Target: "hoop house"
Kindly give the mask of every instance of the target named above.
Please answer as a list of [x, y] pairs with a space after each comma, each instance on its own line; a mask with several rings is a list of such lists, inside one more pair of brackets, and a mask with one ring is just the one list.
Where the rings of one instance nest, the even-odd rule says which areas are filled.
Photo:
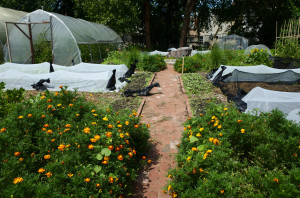
[[11, 57], [11, 62], [18, 63], [34, 63], [34, 46], [39, 42], [41, 38], [49, 42], [52, 48], [52, 55], [53, 63], [60, 65], [70, 66], [82, 62], [81, 55], [78, 44], [91, 44], [114, 43], [120, 43], [123, 41], [116, 32], [104, 25], [91, 22], [62, 15], [41, 10], [37, 10], [26, 15], [17, 22], [19, 23], [9, 23], [14, 26], [9, 35], [9, 49]]

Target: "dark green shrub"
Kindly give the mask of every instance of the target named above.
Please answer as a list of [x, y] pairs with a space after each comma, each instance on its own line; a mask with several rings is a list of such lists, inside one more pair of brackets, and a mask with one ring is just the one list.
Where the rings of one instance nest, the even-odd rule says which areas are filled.
[[266, 50], [260, 49], [262, 50], [260, 50], [256, 48], [253, 50], [251, 50], [251, 53], [245, 56], [244, 62], [248, 64], [256, 65], [263, 64], [268, 66], [272, 66], [273, 62], [269, 60], [269, 55]]
[[173, 196], [182, 197], [219, 197], [223, 196], [228, 197], [296, 197], [299, 192], [300, 174], [299, 163], [300, 145], [299, 141], [300, 135], [300, 126], [285, 119], [283, 114], [277, 110], [257, 116], [239, 113], [237, 109], [230, 104], [227, 108], [223, 105], [217, 105], [213, 103], [208, 103], [206, 114], [199, 117], [190, 118], [186, 121], [177, 156], [177, 168], [169, 170], [169, 177], [171, 179], [165, 189]]
[[[186, 73], [193, 73], [200, 70], [206, 60], [201, 57], [203, 56], [195, 54], [197, 55], [195, 55], [191, 57], [185, 57], [184, 60], [184, 67], [183, 72]], [[174, 70], [180, 73], [182, 72], [183, 58], [178, 58], [180, 59], [177, 59], [174, 65]]]
[[165, 57], [161, 55], [143, 55], [143, 58], [141, 63], [138, 63], [138, 68], [145, 71], [156, 72], [163, 70], [166, 68], [166, 64], [164, 60]]

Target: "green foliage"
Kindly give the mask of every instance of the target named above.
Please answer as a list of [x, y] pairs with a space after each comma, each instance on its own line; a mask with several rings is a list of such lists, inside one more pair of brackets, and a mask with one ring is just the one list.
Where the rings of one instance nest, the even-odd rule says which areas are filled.
[[141, 165], [147, 162], [141, 158], [148, 152], [149, 131], [145, 123], [140, 123], [140, 117], [135, 117], [136, 113], [128, 111], [122, 113], [114, 112], [109, 109], [97, 109], [94, 104], [86, 102], [84, 98], [79, 96], [74, 92], [67, 91], [66, 87], [62, 87], [60, 92], [52, 93], [46, 91], [37, 96], [16, 105], [5, 118], [0, 120], [0, 165], [1, 169], [0, 184], [1, 194], [16, 197], [114, 197], [125, 196], [130, 193], [131, 183], [136, 180], [138, 171]]
[[3, 50], [0, 44], [0, 64], [3, 64], [4, 62], [4, 55]]
[[40, 34], [37, 41], [34, 44], [34, 63], [52, 62], [52, 51], [51, 42], [46, 40], [46, 34]]
[[245, 60], [245, 63], [256, 65], [263, 64], [268, 66], [272, 66], [272, 61], [269, 60], [269, 53], [268, 55], [267, 50], [263, 50], [263, 49], [260, 50], [256, 48], [253, 50], [251, 50], [251, 53], [247, 55], [246, 56], [244, 62]]
[[289, 57], [295, 59], [300, 59], [300, 43], [299, 43], [297, 38], [287, 38], [289, 39], [284, 39], [284, 42], [280, 39], [277, 41], [276, 46], [277, 47], [276, 52], [276, 56], [283, 57]]
[[300, 126], [292, 122], [285, 119], [283, 113], [277, 110], [257, 116], [241, 113], [232, 105], [227, 106], [214, 104], [210, 102], [207, 107], [206, 114], [202, 116], [190, 118], [186, 121], [184, 130], [179, 147], [179, 151], [176, 157], [177, 161], [177, 168], [169, 170], [169, 177], [171, 180], [165, 188], [171, 195], [181, 197], [279, 197], [296, 197], [300, 193], [299, 188], [300, 176], [299, 161], [298, 157], [300, 153], [299, 145], [300, 131]]
[[166, 64], [164, 60], [165, 57], [161, 55], [143, 55], [143, 57], [142, 62], [138, 64], [138, 67], [143, 70], [146, 71], [154, 72], [158, 72], [165, 69], [166, 68]]
[[25, 90], [22, 88], [18, 89], [8, 90], [4, 91], [5, 85], [5, 83], [4, 82], [0, 82], [0, 118], [2, 118], [6, 116], [12, 109], [13, 111], [15, 104], [21, 102], [24, 98], [24, 94]]
[[220, 65], [225, 64], [225, 57], [224, 50], [221, 49], [218, 45], [219, 44], [215, 44], [212, 46], [211, 53], [211, 63], [213, 68], [218, 68]]
[[187, 93], [190, 97], [196, 95], [201, 95], [209, 93], [212, 91], [213, 85], [208, 81], [204, 80], [202, 76], [197, 73], [189, 73], [181, 75], [184, 86], [184, 87]]

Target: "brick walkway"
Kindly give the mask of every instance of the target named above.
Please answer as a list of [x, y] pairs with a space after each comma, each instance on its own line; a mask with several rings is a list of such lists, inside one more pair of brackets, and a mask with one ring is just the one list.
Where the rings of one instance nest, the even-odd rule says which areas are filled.
[[167, 169], [176, 165], [174, 155], [177, 151], [177, 144], [180, 142], [181, 134], [183, 130], [183, 122], [185, 122], [188, 117], [187, 105], [188, 97], [187, 95], [183, 94], [180, 81], [180, 74], [174, 71], [173, 65], [167, 65], [167, 69], [163, 71], [158, 72], [153, 82], [159, 82], [160, 87], [156, 87], [151, 90], [151, 96], [146, 97], [146, 101], [141, 114], [143, 115], [142, 122], [150, 124], [150, 133], [153, 146], [151, 152], [148, 156], [152, 161], [150, 167], [142, 172], [138, 179], [136, 186], [135, 197], [140, 198], [154, 198], [169, 197], [169, 195], [163, 193], [162, 189], [167, 183]]

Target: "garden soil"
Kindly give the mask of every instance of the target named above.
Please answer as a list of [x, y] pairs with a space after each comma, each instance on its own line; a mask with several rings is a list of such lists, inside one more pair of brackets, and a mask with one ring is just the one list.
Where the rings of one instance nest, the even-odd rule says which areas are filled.
[[142, 119], [141, 121], [150, 125], [150, 131], [152, 146], [151, 151], [147, 156], [151, 161], [148, 167], [141, 171], [137, 182], [135, 185], [135, 192], [133, 197], [142, 198], [147, 197], [147, 198], [170, 197], [170, 195], [163, 193], [162, 188], [167, 184], [168, 176], [167, 169], [176, 167], [175, 155], [173, 154], [177, 153], [177, 146], [180, 142], [181, 135], [184, 128], [183, 123], [188, 119], [188, 96], [183, 93], [180, 81], [180, 74], [174, 71], [173, 65], [167, 65], [167, 69], [157, 73], [153, 81], [159, 83], [161, 87], [154, 87], [150, 93], [152, 95], [146, 97], [145, 103], [141, 113]]

